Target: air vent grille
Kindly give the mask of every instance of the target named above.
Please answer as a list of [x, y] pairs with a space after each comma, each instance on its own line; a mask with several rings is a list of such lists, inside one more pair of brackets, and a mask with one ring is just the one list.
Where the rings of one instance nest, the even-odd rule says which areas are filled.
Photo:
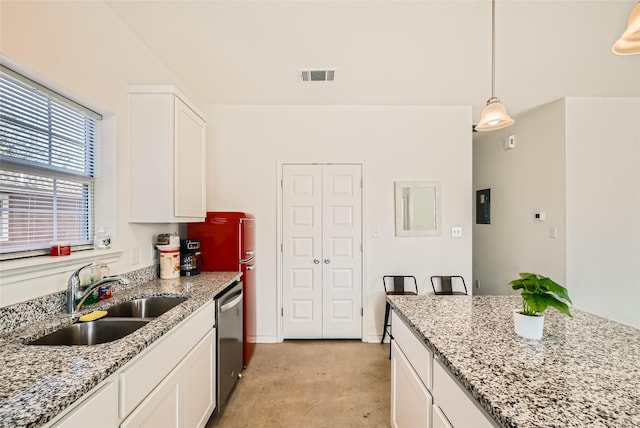
[[327, 82], [335, 80], [335, 69], [317, 69], [315, 70], [299, 70], [299, 75], [302, 82]]

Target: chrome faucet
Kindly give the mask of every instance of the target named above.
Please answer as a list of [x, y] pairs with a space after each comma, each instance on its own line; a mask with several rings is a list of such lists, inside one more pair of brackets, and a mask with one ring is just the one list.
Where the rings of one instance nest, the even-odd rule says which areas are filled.
[[85, 290], [81, 290], [79, 273], [85, 268], [94, 265], [90, 263], [85, 265], [74, 271], [68, 281], [67, 295], [68, 309], [68, 313], [75, 314], [78, 312], [85, 301], [92, 292], [99, 287], [107, 283], [116, 282], [123, 284], [127, 283], [125, 279], [117, 276], [113, 276], [105, 277], [99, 281], [91, 285]]

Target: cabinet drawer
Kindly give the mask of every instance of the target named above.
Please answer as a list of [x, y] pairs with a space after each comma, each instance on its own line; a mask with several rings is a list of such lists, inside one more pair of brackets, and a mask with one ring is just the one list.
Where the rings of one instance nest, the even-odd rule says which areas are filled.
[[119, 376], [119, 389], [120, 393], [119, 408], [119, 416], [124, 419], [163, 379], [211, 329], [215, 319], [214, 304], [212, 300], [193, 314], [175, 328], [171, 330], [148, 348], [134, 361], [123, 369]]
[[431, 424], [432, 398], [422, 381], [416, 374], [406, 357], [395, 341], [391, 343], [392, 350], [391, 367], [391, 381], [392, 385], [391, 392], [391, 424], [393, 428], [429, 428]]
[[493, 421], [485, 412], [467, 390], [463, 387], [455, 380], [447, 369], [436, 359], [433, 368], [433, 388], [432, 390], [434, 403], [438, 406], [443, 415], [439, 415], [446, 421], [450, 422], [450, 426], [457, 428], [469, 427], [480, 428], [487, 428], [498, 427]]
[[[57, 428], [85, 428], [90, 421], [91, 426], [97, 428], [113, 428], [117, 423], [117, 388], [115, 378], [111, 377], [86, 394], [88, 397], [78, 404], [69, 412], [58, 421], [50, 424]], [[96, 415], [101, 415], [97, 419]]]
[[392, 331], [392, 336], [402, 350], [411, 365], [420, 378], [427, 389], [431, 390], [432, 386], [432, 376], [433, 354], [426, 346], [423, 342], [419, 340], [401, 318], [393, 310], [391, 327]]

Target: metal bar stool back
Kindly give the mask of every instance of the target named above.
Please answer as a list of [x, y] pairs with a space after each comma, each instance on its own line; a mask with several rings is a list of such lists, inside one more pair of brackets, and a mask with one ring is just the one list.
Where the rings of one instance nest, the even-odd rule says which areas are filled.
[[466, 295], [468, 294], [466, 285], [463, 277], [455, 275], [453, 276], [432, 276], [430, 278], [434, 294], [439, 295]]
[[[386, 295], [418, 295], [417, 281], [415, 276], [405, 275], [385, 275], [383, 278], [383, 284]], [[390, 303], [385, 299], [385, 314], [382, 339], [381, 338], [381, 343], [383, 343], [387, 333], [391, 339], [389, 316], [390, 310]]]

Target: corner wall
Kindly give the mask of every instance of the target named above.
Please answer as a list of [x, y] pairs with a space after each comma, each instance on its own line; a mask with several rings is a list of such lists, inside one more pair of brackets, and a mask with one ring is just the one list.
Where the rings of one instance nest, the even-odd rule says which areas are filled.
[[[278, 191], [279, 165], [289, 162], [310, 163], [362, 163], [364, 183], [363, 196], [363, 267], [364, 341], [377, 341], [382, 333], [384, 309], [383, 275], [400, 273], [416, 275], [421, 293], [430, 290], [429, 276], [439, 274], [460, 274], [471, 280], [471, 110], [467, 107], [375, 106], [208, 106], [205, 110], [208, 122], [208, 210], [230, 210], [247, 211], [256, 215], [257, 231], [258, 341], [271, 342], [279, 340], [280, 287], [278, 275]], [[442, 187], [442, 237], [395, 237], [394, 180], [438, 180]], [[451, 238], [450, 231], [453, 225], [463, 227], [463, 238]], [[374, 237], [373, 229], [379, 230], [379, 236]]]
[[567, 283], [575, 305], [586, 310], [617, 321], [640, 328], [640, 204], [640, 98], [567, 98], [567, 163], [566, 167], [567, 183]]
[[[507, 284], [522, 272], [541, 273], [564, 285], [565, 277], [565, 253], [566, 231], [565, 225], [564, 128], [564, 101], [560, 100], [541, 107], [523, 116], [511, 127], [478, 135], [474, 138], [473, 153], [474, 225], [473, 264], [474, 294], [517, 294]], [[491, 188], [491, 224], [475, 224], [475, 190]], [[504, 138], [515, 135], [515, 149], [504, 150]], [[546, 221], [534, 221], [534, 212], [545, 211]], [[550, 238], [550, 230], [555, 226], [558, 238]], [[476, 280], [481, 287], [476, 288]]]
[[[575, 307], [622, 323], [640, 328], [640, 200], [640, 98], [605, 98], [569, 97], [544, 106], [520, 118], [512, 127], [477, 137], [474, 143], [474, 189], [492, 188], [492, 225], [474, 225], [473, 277], [481, 283], [475, 294], [515, 294], [507, 284], [521, 271], [537, 272], [551, 277], [567, 287]], [[506, 135], [516, 135], [516, 150], [504, 150], [503, 141]], [[539, 210], [546, 211], [547, 221], [539, 222], [533, 221], [533, 213]], [[557, 239], [549, 238], [549, 228], [557, 226]]]

